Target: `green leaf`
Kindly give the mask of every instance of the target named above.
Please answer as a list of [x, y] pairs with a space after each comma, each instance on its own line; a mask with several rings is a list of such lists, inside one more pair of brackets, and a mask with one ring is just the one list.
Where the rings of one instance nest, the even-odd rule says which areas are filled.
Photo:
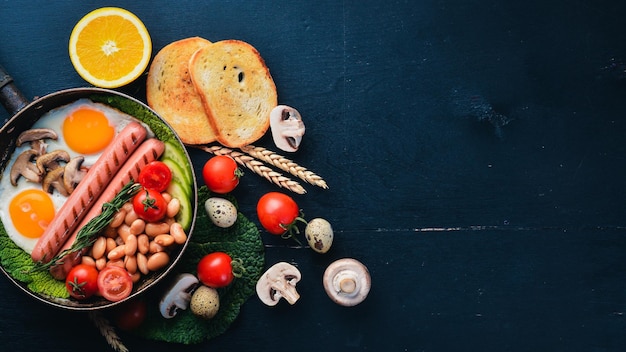
[[[239, 315], [241, 307], [255, 292], [256, 283], [263, 271], [265, 262], [263, 245], [257, 226], [240, 213], [236, 222], [232, 227], [225, 229], [214, 226], [205, 211], [198, 211], [194, 230], [187, 248], [175, 270], [169, 277], [173, 278], [181, 273], [188, 273], [197, 274], [197, 264], [204, 255], [217, 251], [227, 252], [233, 259], [238, 258], [242, 260], [245, 270], [242, 277], [236, 278], [230, 286], [218, 290], [220, 297], [220, 309], [215, 317], [210, 320], [204, 320], [193, 315], [189, 310], [179, 311], [174, 318], [166, 319], [161, 316], [158, 310], [158, 302], [165, 291], [170, 282], [149, 291], [145, 297], [149, 307], [147, 319], [139, 330], [134, 333], [146, 338], [155, 340], [187, 344], [195, 344], [215, 337], [224, 333]], [[203, 204], [212, 195], [204, 185], [199, 191], [198, 200], [199, 208], [204, 209]]]

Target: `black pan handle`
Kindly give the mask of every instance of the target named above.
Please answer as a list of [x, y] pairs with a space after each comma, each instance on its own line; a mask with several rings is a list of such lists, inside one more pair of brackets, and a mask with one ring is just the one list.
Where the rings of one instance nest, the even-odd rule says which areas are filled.
[[[29, 103], [29, 102], [16, 86], [13, 82], [12, 78], [0, 64], [0, 104], [2, 104], [9, 113], [12, 116], [16, 114]], [[1, 122], [0, 127], [7, 123], [8, 119], [5, 119]]]

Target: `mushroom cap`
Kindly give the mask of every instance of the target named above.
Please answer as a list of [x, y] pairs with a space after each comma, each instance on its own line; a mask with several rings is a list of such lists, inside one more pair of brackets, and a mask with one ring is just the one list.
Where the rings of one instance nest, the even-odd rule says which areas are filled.
[[296, 284], [300, 281], [301, 277], [300, 271], [294, 266], [285, 262], [278, 262], [268, 269], [258, 280], [256, 286], [256, 291], [259, 298], [263, 303], [269, 306], [274, 306], [279, 303], [280, 298], [284, 298], [289, 303], [293, 306], [300, 297], [295, 288]]
[[70, 161], [70, 156], [68, 152], [64, 150], [55, 150], [48, 153], [39, 156], [36, 161], [36, 164], [42, 174], [49, 170], [57, 168], [57, 167], [61, 161], [66, 162]]
[[354, 306], [365, 300], [371, 288], [371, 278], [367, 267], [358, 260], [351, 258], [344, 258], [331, 263], [327, 268], [323, 276], [323, 284], [326, 292], [331, 299], [336, 303], [343, 306]]
[[37, 183], [41, 182], [42, 174], [37, 167], [32, 161], [38, 154], [37, 150], [29, 149], [23, 152], [19, 155], [11, 168], [10, 173], [10, 180], [12, 185], [15, 186], [17, 185], [17, 180], [22, 176], [29, 180], [29, 181]]
[[68, 193], [72, 193], [76, 186], [82, 179], [86, 173], [86, 171], [81, 169], [82, 164], [84, 161], [84, 156], [78, 156], [73, 158], [66, 164], [63, 179], [63, 183]]
[[52, 139], [56, 140], [58, 137], [57, 133], [54, 130], [46, 128], [37, 128], [35, 129], [30, 129], [23, 132], [19, 135], [16, 141], [16, 146], [20, 146], [24, 143], [29, 142], [36, 141], [44, 139]]
[[44, 191], [52, 194], [54, 190], [57, 190], [60, 194], [64, 196], [68, 196], [69, 194], [63, 184], [63, 176], [65, 171], [65, 167], [59, 166], [54, 169], [50, 170], [43, 178], [42, 183], [42, 188]]

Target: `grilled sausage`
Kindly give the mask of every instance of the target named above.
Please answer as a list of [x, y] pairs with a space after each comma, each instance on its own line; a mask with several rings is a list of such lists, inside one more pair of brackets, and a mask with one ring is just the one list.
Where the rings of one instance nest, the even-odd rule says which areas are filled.
[[88, 210], [130, 155], [145, 139], [148, 131], [140, 124], [136, 122], [131, 122], [118, 134], [111, 144], [107, 147], [60, 209], [37, 242], [31, 254], [33, 261], [46, 263], [50, 261], [59, 251], [78, 224], [86, 214]]
[[[154, 138], [150, 138], [142, 143], [124, 164], [120, 169], [111, 182], [94, 203], [92, 207], [65, 243], [61, 250], [62, 251], [70, 248], [75, 241], [79, 231], [83, 227], [92, 219], [101, 214], [103, 205], [107, 202], [111, 201], [121, 190], [126, 184], [132, 180], [137, 180], [140, 172], [149, 162], [156, 160], [163, 154], [165, 148], [164, 143]], [[81, 262], [84, 251], [81, 251], [65, 256], [59, 264], [51, 267], [50, 272], [54, 278], [61, 280], [65, 279], [71, 268]]]

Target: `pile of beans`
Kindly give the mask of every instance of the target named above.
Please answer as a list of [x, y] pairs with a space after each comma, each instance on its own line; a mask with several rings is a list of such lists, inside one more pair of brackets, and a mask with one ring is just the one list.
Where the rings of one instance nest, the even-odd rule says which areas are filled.
[[94, 266], [99, 270], [109, 265], [116, 265], [126, 269], [132, 277], [133, 282], [137, 282], [141, 277], [166, 266], [170, 261], [171, 248], [176, 245], [181, 245], [187, 240], [187, 235], [181, 225], [174, 219], [180, 209], [180, 203], [178, 199], [172, 197], [167, 193], [162, 193], [167, 203], [167, 211], [164, 219], [158, 222], [146, 222], [135, 213], [132, 202], [124, 204], [104, 231], [96, 240], [93, 246], [82, 258], [82, 262]]

